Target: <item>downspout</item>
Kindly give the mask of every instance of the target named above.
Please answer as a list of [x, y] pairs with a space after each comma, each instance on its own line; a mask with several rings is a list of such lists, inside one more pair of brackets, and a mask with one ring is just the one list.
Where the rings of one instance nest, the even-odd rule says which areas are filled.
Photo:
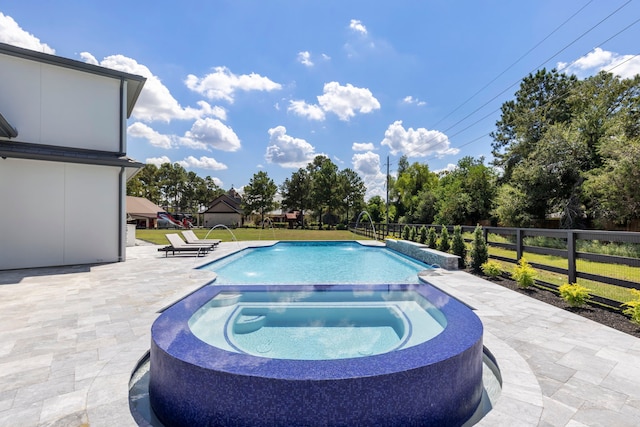
[[121, 167], [120, 169], [118, 182], [119, 186], [118, 194], [119, 204], [118, 227], [119, 231], [118, 236], [118, 262], [125, 261], [126, 257], [125, 241], [124, 237], [126, 232], [126, 223], [124, 219], [126, 215], [125, 198], [123, 189], [126, 188], [126, 167]]
[[[125, 196], [124, 192], [126, 187], [126, 170], [124, 166], [120, 168], [118, 183], [119, 187], [118, 192], [118, 240], [118, 262], [125, 261], [126, 257], [125, 238], [126, 234], [126, 224], [125, 220], [126, 214]], [[119, 124], [120, 128], [119, 135], [119, 155], [123, 155], [127, 152], [125, 148], [126, 134], [126, 92], [127, 87], [125, 79], [121, 76], [120, 81], [120, 105]]]

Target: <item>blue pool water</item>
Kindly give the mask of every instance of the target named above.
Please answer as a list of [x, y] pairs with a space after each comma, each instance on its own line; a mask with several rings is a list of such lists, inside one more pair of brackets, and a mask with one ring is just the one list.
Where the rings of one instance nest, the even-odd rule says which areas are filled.
[[248, 354], [259, 357], [300, 360], [326, 360], [369, 356], [408, 348], [426, 342], [441, 333], [446, 325], [446, 318], [432, 303], [413, 291], [392, 291], [351, 290], [347, 291], [301, 292], [222, 292], [197, 311], [189, 320], [189, 328], [194, 335], [206, 343], [226, 351]]
[[215, 271], [217, 275], [216, 284], [420, 284], [417, 273], [432, 267], [384, 247], [365, 246], [355, 242], [280, 242], [272, 246], [247, 249], [236, 254], [203, 266], [202, 268]]

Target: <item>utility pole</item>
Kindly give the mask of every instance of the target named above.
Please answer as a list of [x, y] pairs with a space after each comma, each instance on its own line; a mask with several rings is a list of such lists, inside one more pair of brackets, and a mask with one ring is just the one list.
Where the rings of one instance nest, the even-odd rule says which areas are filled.
[[389, 160], [389, 155], [387, 155], [386, 168], [386, 221], [387, 231], [388, 233], [389, 221], [389, 169], [390, 165]]

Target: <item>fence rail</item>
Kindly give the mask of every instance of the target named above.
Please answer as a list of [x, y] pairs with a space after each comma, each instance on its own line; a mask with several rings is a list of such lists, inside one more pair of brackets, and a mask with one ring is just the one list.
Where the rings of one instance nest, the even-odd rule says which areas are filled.
[[[640, 255], [635, 257], [578, 251], [578, 241], [596, 241], [602, 245], [630, 243], [640, 246], [640, 232], [583, 230], [571, 230], [492, 227], [483, 227], [483, 234], [489, 248], [496, 248], [515, 252], [515, 258], [490, 253], [490, 258], [513, 264], [517, 263], [524, 253], [555, 257], [566, 260], [567, 268], [539, 263], [530, 263], [534, 268], [565, 276], [568, 283], [575, 283], [580, 279], [631, 289], [640, 289], [640, 275], [626, 277], [624, 273], [619, 274], [623, 277], [612, 277], [579, 270], [578, 260], [615, 266], [624, 266], [632, 268], [640, 268]], [[357, 234], [380, 240], [387, 238], [401, 238], [405, 226], [415, 228], [415, 234], [419, 235], [418, 231], [423, 225], [427, 228], [434, 227], [439, 235], [443, 226], [428, 224], [393, 224], [369, 223], [350, 224], [350, 230]], [[537, 237], [555, 239], [564, 247], [558, 248], [525, 244], [527, 238], [539, 238]], [[621, 302], [595, 295], [591, 300], [620, 310]], [[538, 284], [557, 290], [558, 285], [537, 279]], [[475, 226], [462, 226], [463, 233], [475, 231]], [[494, 236], [501, 236], [503, 241], [494, 241]], [[453, 227], [447, 227], [450, 233]], [[467, 243], [473, 240], [466, 238]]]

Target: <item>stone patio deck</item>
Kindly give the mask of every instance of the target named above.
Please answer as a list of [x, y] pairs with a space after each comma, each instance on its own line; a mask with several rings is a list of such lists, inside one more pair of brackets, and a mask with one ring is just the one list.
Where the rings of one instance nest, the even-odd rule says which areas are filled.
[[[132, 370], [149, 349], [151, 325], [159, 310], [210, 281], [215, 274], [193, 268], [248, 245], [248, 242], [224, 243], [207, 257], [179, 256], [166, 258], [153, 246], [128, 247], [126, 263], [8, 271], [0, 272], [0, 426], [136, 426], [129, 409], [128, 386]], [[503, 391], [495, 408], [478, 424], [485, 426], [640, 426], [640, 339], [633, 337], [462, 272], [436, 271], [428, 277], [429, 282], [473, 307], [485, 326], [485, 346], [495, 355], [503, 376]]]

